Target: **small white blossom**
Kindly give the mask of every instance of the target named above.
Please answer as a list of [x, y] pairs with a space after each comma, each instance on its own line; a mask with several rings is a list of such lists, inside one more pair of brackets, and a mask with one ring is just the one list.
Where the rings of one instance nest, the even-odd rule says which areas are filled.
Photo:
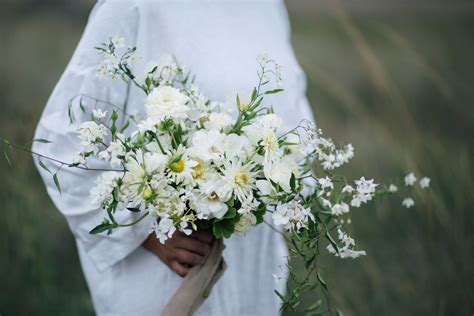
[[318, 183], [320, 184], [322, 190], [324, 190], [328, 188], [330, 189], [334, 189], [334, 186], [330, 178], [326, 176], [327, 177], [318, 179]]
[[402, 201], [402, 205], [406, 207], [407, 208], [409, 208], [415, 205], [415, 203], [413, 199], [411, 198], [406, 198]]
[[352, 258], [354, 259], [361, 256], [366, 255], [366, 251], [359, 251], [354, 249], [355, 245], [355, 241], [344, 232], [340, 229], [338, 229], [338, 236], [339, 240], [343, 243], [343, 247], [338, 247], [337, 252], [336, 250], [332, 244], [327, 245], [327, 250], [331, 253], [338, 257], [343, 258]]
[[395, 185], [394, 184], [390, 184], [389, 188], [388, 189], [389, 192], [394, 193], [398, 191], [398, 187]]
[[238, 211], [239, 214], [247, 214], [256, 210], [259, 204], [257, 200], [252, 196], [249, 197], [241, 203], [241, 207]]
[[113, 200], [112, 192], [117, 185], [117, 181], [120, 177], [119, 173], [110, 171], [111, 172], [104, 172], [97, 178], [95, 182], [95, 186], [91, 189], [90, 194], [91, 199], [94, 206], [100, 208], [108, 208]]
[[424, 189], [429, 187], [430, 185], [431, 179], [427, 177], [423, 177], [420, 181], [420, 187]]
[[189, 225], [188, 224], [186, 221], [181, 221], [180, 224], [180, 231], [187, 235], [190, 235], [192, 233], [192, 229], [188, 228]]
[[413, 186], [415, 182], [416, 184], [417, 179], [415, 175], [413, 174], [415, 173], [411, 173], [407, 175], [404, 179], [405, 185], [408, 186]]
[[334, 204], [331, 209], [331, 211], [332, 215], [337, 216], [339, 216], [345, 214], [349, 212], [349, 205], [343, 202], [335, 204]]
[[150, 230], [155, 233], [161, 244], [165, 243], [167, 239], [171, 238], [176, 230], [176, 227], [175, 227], [172, 219], [165, 217], [163, 217], [159, 219], [159, 223], [155, 222]]
[[350, 193], [354, 192], [354, 188], [352, 186], [348, 185], [347, 185], [345, 186], [344, 186], [341, 192], [344, 193]]
[[99, 120], [99, 121], [105, 118], [107, 114], [107, 111], [103, 111], [100, 109], [93, 109], [92, 111], [92, 115], [94, 119]]
[[118, 49], [125, 47], [125, 38], [121, 36], [117, 35], [113, 36], [111, 39], [112, 46], [113, 44], [115, 48]]
[[314, 217], [312, 213], [310, 208], [306, 208], [297, 201], [292, 201], [288, 203], [279, 203], [276, 208], [272, 215], [272, 218], [276, 226], [282, 225], [287, 230], [294, 230], [298, 231], [302, 228], [306, 228], [308, 224], [309, 220], [314, 220]]

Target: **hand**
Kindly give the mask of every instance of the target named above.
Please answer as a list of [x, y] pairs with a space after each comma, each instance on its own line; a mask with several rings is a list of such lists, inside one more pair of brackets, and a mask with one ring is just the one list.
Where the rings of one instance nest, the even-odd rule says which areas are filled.
[[214, 238], [210, 232], [204, 231], [197, 231], [188, 236], [179, 231], [176, 231], [171, 238], [166, 241], [165, 244], [161, 244], [154, 233], [150, 234], [143, 244], [145, 248], [154, 254], [172, 270], [182, 277], [184, 277], [188, 274], [190, 267], [197, 265], [203, 262], [204, 256], [210, 251]]

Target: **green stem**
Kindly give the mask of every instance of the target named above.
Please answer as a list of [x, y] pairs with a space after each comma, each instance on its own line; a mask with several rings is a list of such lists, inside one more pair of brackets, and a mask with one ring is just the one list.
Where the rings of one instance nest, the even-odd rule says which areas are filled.
[[145, 213], [137, 219], [134, 221], [130, 223], [126, 224], [116, 224], [118, 228], [119, 227], [129, 227], [134, 225], [138, 223], [144, 219], [145, 217], [149, 215], [149, 212], [147, 212]]

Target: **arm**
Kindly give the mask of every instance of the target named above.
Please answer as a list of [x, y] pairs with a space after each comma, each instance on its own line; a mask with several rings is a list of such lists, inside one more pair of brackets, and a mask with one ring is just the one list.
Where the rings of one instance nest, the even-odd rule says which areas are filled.
[[[52, 94], [47, 104], [37, 128], [35, 138], [44, 138], [54, 142], [49, 144], [34, 143], [33, 150], [47, 156], [71, 163], [75, 154], [79, 150], [76, 130], [78, 125], [70, 125], [68, 115], [68, 105], [71, 98], [78, 94], [82, 94], [109, 101], [119, 106], [124, 106], [127, 101], [127, 85], [119, 80], [111, 81], [100, 81], [95, 75], [99, 57], [94, 48], [109, 37], [118, 34], [123, 36], [133, 45], [137, 37], [138, 8], [128, 1], [118, 2], [99, 2], [94, 9], [82, 38], [69, 64]], [[47, 188], [48, 193], [56, 206], [66, 218], [71, 229], [77, 240], [85, 250], [99, 270], [103, 270], [121, 260], [137, 248], [149, 235], [150, 222], [145, 221], [132, 227], [117, 230], [110, 236], [89, 234], [90, 229], [100, 223], [104, 217], [103, 211], [96, 209], [90, 204], [89, 191], [99, 173], [64, 167], [59, 174], [59, 179], [62, 189], [62, 195], [57, 191], [51, 175], [41, 168], [38, 168]], [[136, 215], [126, 211], [117, 211], [117, 220], [122, 223], [132, 222]], [[103, 162], [95, 161], [93, 168], [107, 167]], [[78, 116], [80, 112], [76, 111], [77, 123], [87, 118]], [[46, 162], [51, 170], [55, 170], [59, 166]]]

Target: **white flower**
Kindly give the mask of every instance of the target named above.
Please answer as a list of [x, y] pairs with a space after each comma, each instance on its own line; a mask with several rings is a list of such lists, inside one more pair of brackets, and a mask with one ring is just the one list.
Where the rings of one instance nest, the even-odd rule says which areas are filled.
[[290, 219], [290, 217], [286, 209], [282, 207], [277, 207], [277, 208], [274, 213], [273, 211], [272, 217], [274, 224], [277, 226], [285, 225], [285, 226], [289, 223]]
[[259, 203], [253, 196], [249, 196], [247, 199], [242, 202], [241, 203], [241, 207], [238, 211], [239, 214], [247, 214], [252, 212], [256, 210], [259, 204]]
[[232, 126], [233, 122], [233, 120], [231, 116], [226, 113], [214, 112], [213, 112], [208, 116], [208, 121], [204, 123], [205, 128], [209, 130], [214, 129], [221, 131], [219, 130], [227, 130], [228, 127]]
[[172, 179], [176, 184], [183, 183], [188, 184], [193, 181], [194, 166], [195, 168], [199, 163], [191, 159], [190, 159], [188, 154], [184, 147], [180, 144], [178, 148], [169, 152], [168, 155], [168, 177]]
[[107, 114], [107, 111], [103, 111], [100, 109], [93, 109], [92, 111], [92, 115], [94, 119], [99, 120], [101, 120], [105, 118]]
[[81, 152], [78, 153], [74, 156], [73, 161], [72, 163], [75, 164], [79, 165], [81, 164], [85, 164], [86, 162], [86, 160], [83, 153]]
[[366, 180], [365, 177], [361, 177], [360, 179], [355, 181], [357, 187], [357, 191], [359, 194], [366, 195], [370, 195], [376, 192], [375, 191], [375, 190], [378, 185], [379, 184], [375, 184], [373, 179], [369, 180]]
[[335, 204], [334, 204], [331, 209], [331, 211], [332, 215], [337, 216], [339, 216], [349, 212], [349, 205], [343, 202]]
[[277, 161], [273, 162], [264, 164], [264, 173], [266, 178], [273, 181], [279, 185], [285, 192], [290, 193], [291, 189], [290, 181], [293, 173], [292, 166], [282, 161]]
[[338, 248], [337, 252], [336, 250], [332, 244], [327, 245], [327, 250], [331, 253], [338, 257], [343, 258], [352, 258], [354, 259], [360, 256], [365, 255], [366, 255], [366, 251], [360, 251], [354, 250], [355, 245], [355, 241], [340, 229], [338, 229], [338, 236], [339, 240], [343, 243], [343, 247]]
[[157, 238], [159, 239], [160, 243], [164, 244], [165, 243], [167, 239], [171, 238], [175, 231], [176, 231], [176, 227], [175, 227], [172, 219], [165, 217], [163, 217], [159, 219], [159, 223], [154, 223], [151, 229], [151, 231], [155, 233]]
[[264, 203], [268, 204], [270, 203], [277, 198], [277, 193], [271, 182], [267, 180], [257, 180], [256, 182], [256, 186], [259, 191], [259, 196], [260, 194], [259, 200], [260, 200]]
[[356, 208], [360, 207], [363, 201], [360, 197], [356, 195], [356, 197], [355, 195], [351, 201], [351, 206], [354, 207], [358, 207]]
[[145, 105], [147, 116], [158, 122], [166, 118], [170, 118], [176, 120], [182, 120], [186, 119], [189, 108], [186, 104], [189, 99], [187, 96], [180, 92], [180, 90], [170, 86], [159, 86], [152, 91], [146, 98]]
[[206, 130], [200, 130], [195, 132], [192, 138], [192, 146], [189, 150], [192, 157], [195, 157], [207, 162], [212, 160], [217, 161], [221, 160], [224, 156], [224, 141], [226, 136], [216, 130], [204, 131]]
[[270, 181], [266, 180], [257, 180], [256, 183], [256, 187], [258, 188], [260, 195], [276, 195], [277, 192], [276, 191]]
[[240, 218], [239, 223], [238, 221], [234, 228], [237, 234], [242, 235], [246, 233], [254, 224], [255, 226], [257, 221], [255, 215], [252, 213], [244, 213]]
[[[113, 167], [117, 167], [121, 166], [123, 157], [125, 156], [126, 152], [124, 147], [120, 141], [111, 141], [108, 148], [107, 147], [107, 152], [110, 153], [111, 165]], [[120, 138], [119, 134], [117, 137]]]
[[411, 198], [406, 198], [402, 201], [402, 205], [406, 207], [407, 208], [409, 208], [415, 205], [415, 203], [413, 199]]
[[117, 35], [113, 36], [111, 39], [112, 46], [113, 44], [115, 48], [119, 49], [125, 47], [125, 38], [121, 36]]
[[153, 196], [152, 188], [148, 182], [149, 177], [159, 173], [161, 178], [165, 176], [161, 174], [166, 166], [166, 156], [158, 153], [144, 153], [139, 149], [136, 154], [130, 155], [127, 159], [127, 163], [125, 164], [126, 172], [123, 178], [123, 185], [122, 189], [125, 196], [133, 207], [140, 205], [145, 200]]
[[416, 175], [415, 177], [414, 173], [412, 173], [408, 174], [404, 179], [406, 187], [407, 186], [413, 186], [414, 184], [417, 180]]
[[423, 177], [420, 181], [420, 187], [424, 189], [429, 187], [430, 185], [431, 179], [427, 177]]
[[255, 123], [244, 127], [242, 129], [244, 133], [249, 139], [253, 144], [261, 146], [264, 150], [265, 161], [272, 162], [279, 158], [281, 155], [281, 151], [279, 147], [277, 134], [276, 133], [277, 129], [282, 125], [282, 119], [275, 114], [268, 114], [258, 118]]
[[106, 134], [106, 129], [104, 125], [100, 124], [100, 125], [93, 121], [88, 121], [82, 123], [79, 127], [79, 139], [82, 140], [80, 144], [83, 149], [83, 152], [92, 152], [95, 154], [97, 154], [99, 150], [98, 144], [103, 142], [104, 138]]
[[211, 194], [205, 195], [199, 194], [198, 197], [194, 198], [192, 202], [191, 207], [195, 210], [197, 214], [197, 218], [202, 219], [211, 219], [213, 218], [222, 219], [227, 212], [228, 211], [228, 207], [226, 203], [222, 202], [216, 192], [212, 192]]
[[314, 221], [314, 217], [312, 213], [310, 208], [306, 208], [297, 201], [294, 200], [288, 203], [279, 203], [276, 208], [272, 215], [272, 218], [276, 226], [282, 225], [287, 230], [294, 230], [298, 231], [302, 228], [306, 228], [310, 219]]
[[319, 177], [318, 182], [320, 185], [322, 190], [329, 189], [334, 189], [334, 186], [330, 178], [326, 176], [325, 178], [320, 178]]
[[389, 192], [394, 193], [398, 191], [398, 187], [395, 185], [394, 184], [390, 184], [389, 188], [388, 189]]
[[376, 186], [377, 188], [378, 184], [375, 184], [373, 179], [369, 180], [366, 180], [365, 177], [361, 177], [360, 179], [355, 181], [357, 193], [353, 196], [353, 198], [351, 202], [351, 206], [356, 207], [360, 207], [362, 203], [366, 203], [371, 200], [375, 194]]
[[267, 54], [269, 53], [265, 53], [258, 55], [257, 58], [258, 63], [262, 65], [266, 64], [270, 59], [269, 55]]
[[236, 134], [230, 134], [226, 135], [222, 144], [222, 149], [227, 159], [233, 159], [238, 158], [244, 161], [248, 156], [252, 148], [252, 147], [249, 141], [245, 136], [241, 136]]
[[252, 171], [253, 165], [252, 163], [243, 164], [240, 160], [234, 160], [230, 161], [224, 160], [223, 163], [223, 167], [221, 170], [223, 174], [223, 178], [226, 183], [226, 187], [232, 190], [232, 191], [239, 200], [241, 202], [245, 201], [248, 197], [252, 195], [252, 190], [256, 188], [255, 183], [256, 179], [256, 173]]
[[184, 233], [184, 234], [189, 235], [192, 233], [192, 229], [188, 228], [188, 226], [189, 226], [187, 222], [183, 220], [183, 221], [180, 222], [180, 228], [179, 230]]
[[354, 189], [351, 185], [348, 185], [344, 186], [341, 192], [344, 193], [351, 193], [355, 190]]
[[119, 173], [110, 171], [102, 173], [95, 181], [95, 186], [91, 189], [90, 194], [91, 199], [92, 203], [95, 207], [102, 208], [108, 208], [113, 200], [112, 192], [117, 185], [117, 181], [120, 177]]

